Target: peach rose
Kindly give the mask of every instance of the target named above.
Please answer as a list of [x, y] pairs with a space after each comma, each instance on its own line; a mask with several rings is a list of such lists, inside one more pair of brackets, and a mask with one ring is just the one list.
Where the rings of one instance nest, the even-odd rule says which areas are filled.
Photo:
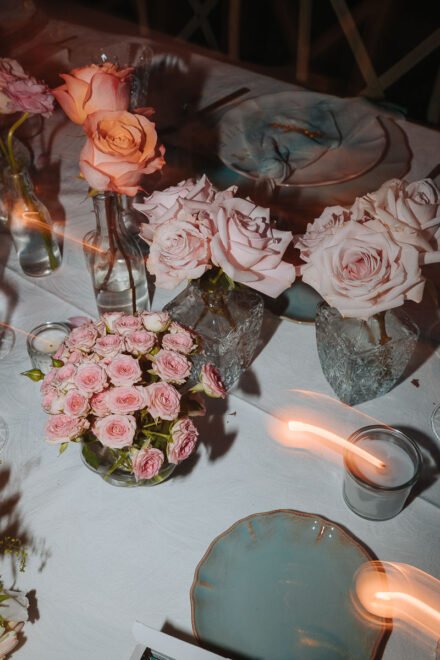
[[224, 200], [216, 215], [217, 231], [211, 240], [211, 258], [213, 263], [221, 268], [233, 280], [244, 284], [274, 298], [291, 286], [295, 279], [295, 270], [292, 264], [281, 260], [292, 238], [291, 232], [277, 230], [271, 222], [269, 210], [255, 205], [252, 201], [236, 198]]
[[68, 74], [59, 74], [66, 83], [51, 91], [69, 118], [77, 124], [83, 124], [89, 115], [99, 110], [115, 111], [128, 110], [130, 101], [130, 73], [133, 68], [121, 69], [108, 61], [101, 65], [94, 64], [74, 69]]
[[321, 240], [330, 234], [335, 233], [340, 225], [351, 219], [352, 215], [350, 211], [340, 206], [326, 207], [319, 217], [315, 219], [313, 223], [308, 223], [306, 233], [294, 237], [294, 244], [296, 248], [300, 249], [301, 253], [301, 258], [307, 261], [311, 252]]
[[124, 111], [112, 111], [102, 110], [89, 115], [84, 124], [84, 129], [88, 139], [80, 152], [80, 168], [82, 174], [92, 188], [99, 191], [111, 190], [118, 193], [134, 196], [140, 188], [139, 181], [143, 174], [149, 174], [163, 167], [164, 163], [164, 147], [157, 144], [157, 135], [153, 123], [144, 116]]
[[338, 231], [323, 238], [313, 250], [308, 261], [302, 268], [303, 281], [315, 288], [331, 306], [336, 307], [342, 316], [366, 319], [375, 314], [402, 305], [406, 299], [420, 302], [423, 294], [424, 282], [419, 265], [419, 252], [415, 246], [397, 243], [392, 233], [385, 231], [382, 223], [378, 220], [370, 220], [362, 223], [354, 221], [345, 223], [339, 227]]

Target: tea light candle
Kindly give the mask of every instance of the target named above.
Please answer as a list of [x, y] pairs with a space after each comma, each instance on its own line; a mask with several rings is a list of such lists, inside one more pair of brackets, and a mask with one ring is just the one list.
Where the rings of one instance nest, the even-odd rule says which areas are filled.
[[46, 322], [33, 329], [29, 334], [27, 342], [28, 351], [33, 367], [39, 369], [44, 373], [48, 373], [52, 367], [52, 357], [57, 351], [64, 339], [71, 329], [67, 323], [57, 322]]
[[369, 426], [358, 430], [348, 440], [383, 461], [386, 467], [378, 468], [347, 449], [344, 456], [345, 468], [344, 488], [343, 492], [346, 503], [354, 512], [363, 517], [374, 520], [385, 520], [393, 517], [399, 513], [403, 507], [408, 495], [419, 475], [421, 467], [421, 455], [415, 443], [409, 438], [398, 430], [381, 426]]

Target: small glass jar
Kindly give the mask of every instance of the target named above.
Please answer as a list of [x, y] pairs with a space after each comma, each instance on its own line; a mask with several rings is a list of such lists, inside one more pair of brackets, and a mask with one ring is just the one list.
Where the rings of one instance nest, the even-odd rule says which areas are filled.
[[392, 518], [402, 510], [411, 489], [419, 477], [422, 463], [422, 457], [416, 444], [407, 436], [396, 429], [379, 425], [362, 427], [350, 436], [349, 441], [382, 461], [386, 467], [377, 467], [349, 449], [345, 451], [344, 457], [345, 471], [343, 491], [344, 500], [350, 509], [359, 516], [372, 520], [386, 520]]
[[71, 328], [67, 323], [61, 322], [52, 322], [48, 321], [39, 325], [30, 331], [27, 340], [27, 349], [34, 369], [40, 369], [43, 373], [47, 374], [52, 367], [52, 359], [64, 339], [70, 333]]

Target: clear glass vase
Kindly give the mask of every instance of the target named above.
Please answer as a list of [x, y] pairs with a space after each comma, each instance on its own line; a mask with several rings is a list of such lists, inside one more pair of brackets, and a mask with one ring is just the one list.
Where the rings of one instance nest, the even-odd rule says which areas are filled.
[[354, 405], [376, 398], [390, 391], [396, 384], [405, 370], [415, 349], [420, 330], [404, 311], [400, 309], [389, 310], [384, 314], [371, 317], [368, 321], [354, 318], [343, 318], [335, 308], [330, 307], [325, 303], [320, 303], [315, 319], [317, 348], [322, 370], [327, 380], [340, 400], [349, 405]]
[[241, 285], [229, 289], [222, 276], [214, 283], [215, 277], [209, 272], [199, 280], [192, 281], [183, 292], [165, 306], [172, 319], [195, 330], [202, 340], [202, 354], [192, 355], [194, 381], [203, 363], [211, 361], [219, 370], [226, 388], [230, 389], [250, 364], [254, 355], [262, 326], [264, 306], [262, 297], [256, 292]]
[[61, 255], [59, 246], [53, 234], [53, 226], [49, 211], [37, 197], [27, 169], [23, 168], [15, 174], [10, 169], [6, 171], [4, 176], [5, 186], [5, 209], [7, 213], [8, 225], [17, 254], [20, 266], [25, 274], [34, 277], [42, 277], [50, 274], [61, 265]]
[[[87, 442], [88, 453], [84, 454], [84, 448], [85, 442], [81, 440], [81, 457], [84, 465], [111, 485], [121, 487], [130, 487], [151, 486], [158, 485], [170, 477], [177, 465], [165, 462], [158, 474], [150, 479], [145, 479], [136, 481], [134, 474], [128, 470], [121, 467], [112, 470], [115, 459], [110, 450], [102, 445], [98, 440], [91, 442]], [[95, 456], [95, 460], [90, 458], [90, 451]]]
[[97, 193], [93, 198], [94, 211], [96, 219], [96, 229], [89, 232], [84, 236], [83, 247], [88, 269], [91, 275], [95, 296], [99, 314], [111, 311], [121, 311], [131, 314], [141, 310], [147, 310], [149, 306], [147, 279], [145, 261], [136, 242], [126, 229], [121, 216], [121, 207], [117, 195], [111, 192]]

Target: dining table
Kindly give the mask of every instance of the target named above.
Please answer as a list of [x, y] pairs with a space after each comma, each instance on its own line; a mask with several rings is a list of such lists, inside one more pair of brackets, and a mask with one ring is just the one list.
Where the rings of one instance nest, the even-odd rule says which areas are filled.
[[[344, 530], [376, 560], [408, 564], [440, 581], [440, 444], [431, 427], [431, 415], [440, 398], [440, 312], [427, 293], [420, 304], [408, 303], [405, 307], [421, 328], [416, 352], [404, 377], [388, 394], [349, 408], [338, 402], [322, 371], [318, 357], [313, 319], [304, 322], [267, 304], [255, 359], [224, 400], [209, 399], [206, 418], [196, 419], [200, 434], [196, 452], [165, 482], [150, 488], [116, 488], [84, 466], [79, 445], [72, 443], [62, 455], [44, 440], [45, 413], [41, 407], [39, 385], [20, 374], [30, 368], [26, 332], [46, 321], [65, 321], [78, 316], [97, 318], [96, 303], [82, 248], [82, 239], [94, 224], [93, 206], [84, 182], [78, 178], [82, 130], [57, 109], [49, 119], [31, 118], [21, 137], [31, 155], [36, 186], [54, 221], [62, 247], [62, 266], [48, 277], [34, 278], [22, 274], [6, 225], [0, 231], [0, 320], [13, 328], [16, 344], [0, 361], [0, 411], [4, 440], [0, 452], [1, 534], [20, 538], [27, 550], [25, 572], [20, 572], [13, 557], [0, 558], [0, 575], [5, 588], [17, 588], [29, 594], [30, 606], [22, 644], [13, 651], [17, 660], [141, 660], [142, 650], [131, 629], [136, 621], [195, 646], [190, 594], [197, 567], [212, 541], [239, 520], [264, 512], [291, 510], [322, 518]], [[440, 135], [434, 128], [410, 120], [399, 107], [361, 100], [387, 126], [385, 150], [373, 167], [351, 178], [305, 186], [282, 186], [242, 173], [219, 157], [219, 123], [243, 102], [282, 93], [312, 91], [263, 74], [246, 65], [158, 33], [142, 38], [126, 23], [72, 5], [70, 10], [43, 3], [32, 20], [7, 37], [3, 54], [17, 59], [55, 87], [58, 74], [97, 60], [101, 52], [122, 53], [121, 60], [147, 46], [153, 50], [146, 101], [155, 108], [156, 132], [166, 147], [166, 166], [144, 183], [149, 192], [205, 173], [218, 188], [236, 185], [240, 193], [270, 207], [284, 228], [299, 234], [327, 205], [351, 205], [356, 197], [377, 189], [384, 181], [396, 177], [414, 181], [430, 176], [439, 184]], [[370, 521], [351, 512], [343, 498], [344, 457], [315, 443], [298, 448], [280, 440], [273, 428], [289, 409], [346, 438], [360, 427], [379, 422], [399, 429], [415, 440], [423, 456], [422, 474], [402, 512], [388, 521]], [[424, 643], [407, 627], [396, 623], [376, 657], [392, 660], [435, 659], [437, 639]], [[178, 293], [151, 286], [151, 309], [159, 310]], [[209, 106], [241, 89], [239, 96], [210, 110]], [[213, 649], [222, 656], [233, 657], [226, 638], [224, 647]], [[438, 269], [430, 265], [426, 271], [436, 287]], [[322, 101], [330, 97], [313, 91]]]

